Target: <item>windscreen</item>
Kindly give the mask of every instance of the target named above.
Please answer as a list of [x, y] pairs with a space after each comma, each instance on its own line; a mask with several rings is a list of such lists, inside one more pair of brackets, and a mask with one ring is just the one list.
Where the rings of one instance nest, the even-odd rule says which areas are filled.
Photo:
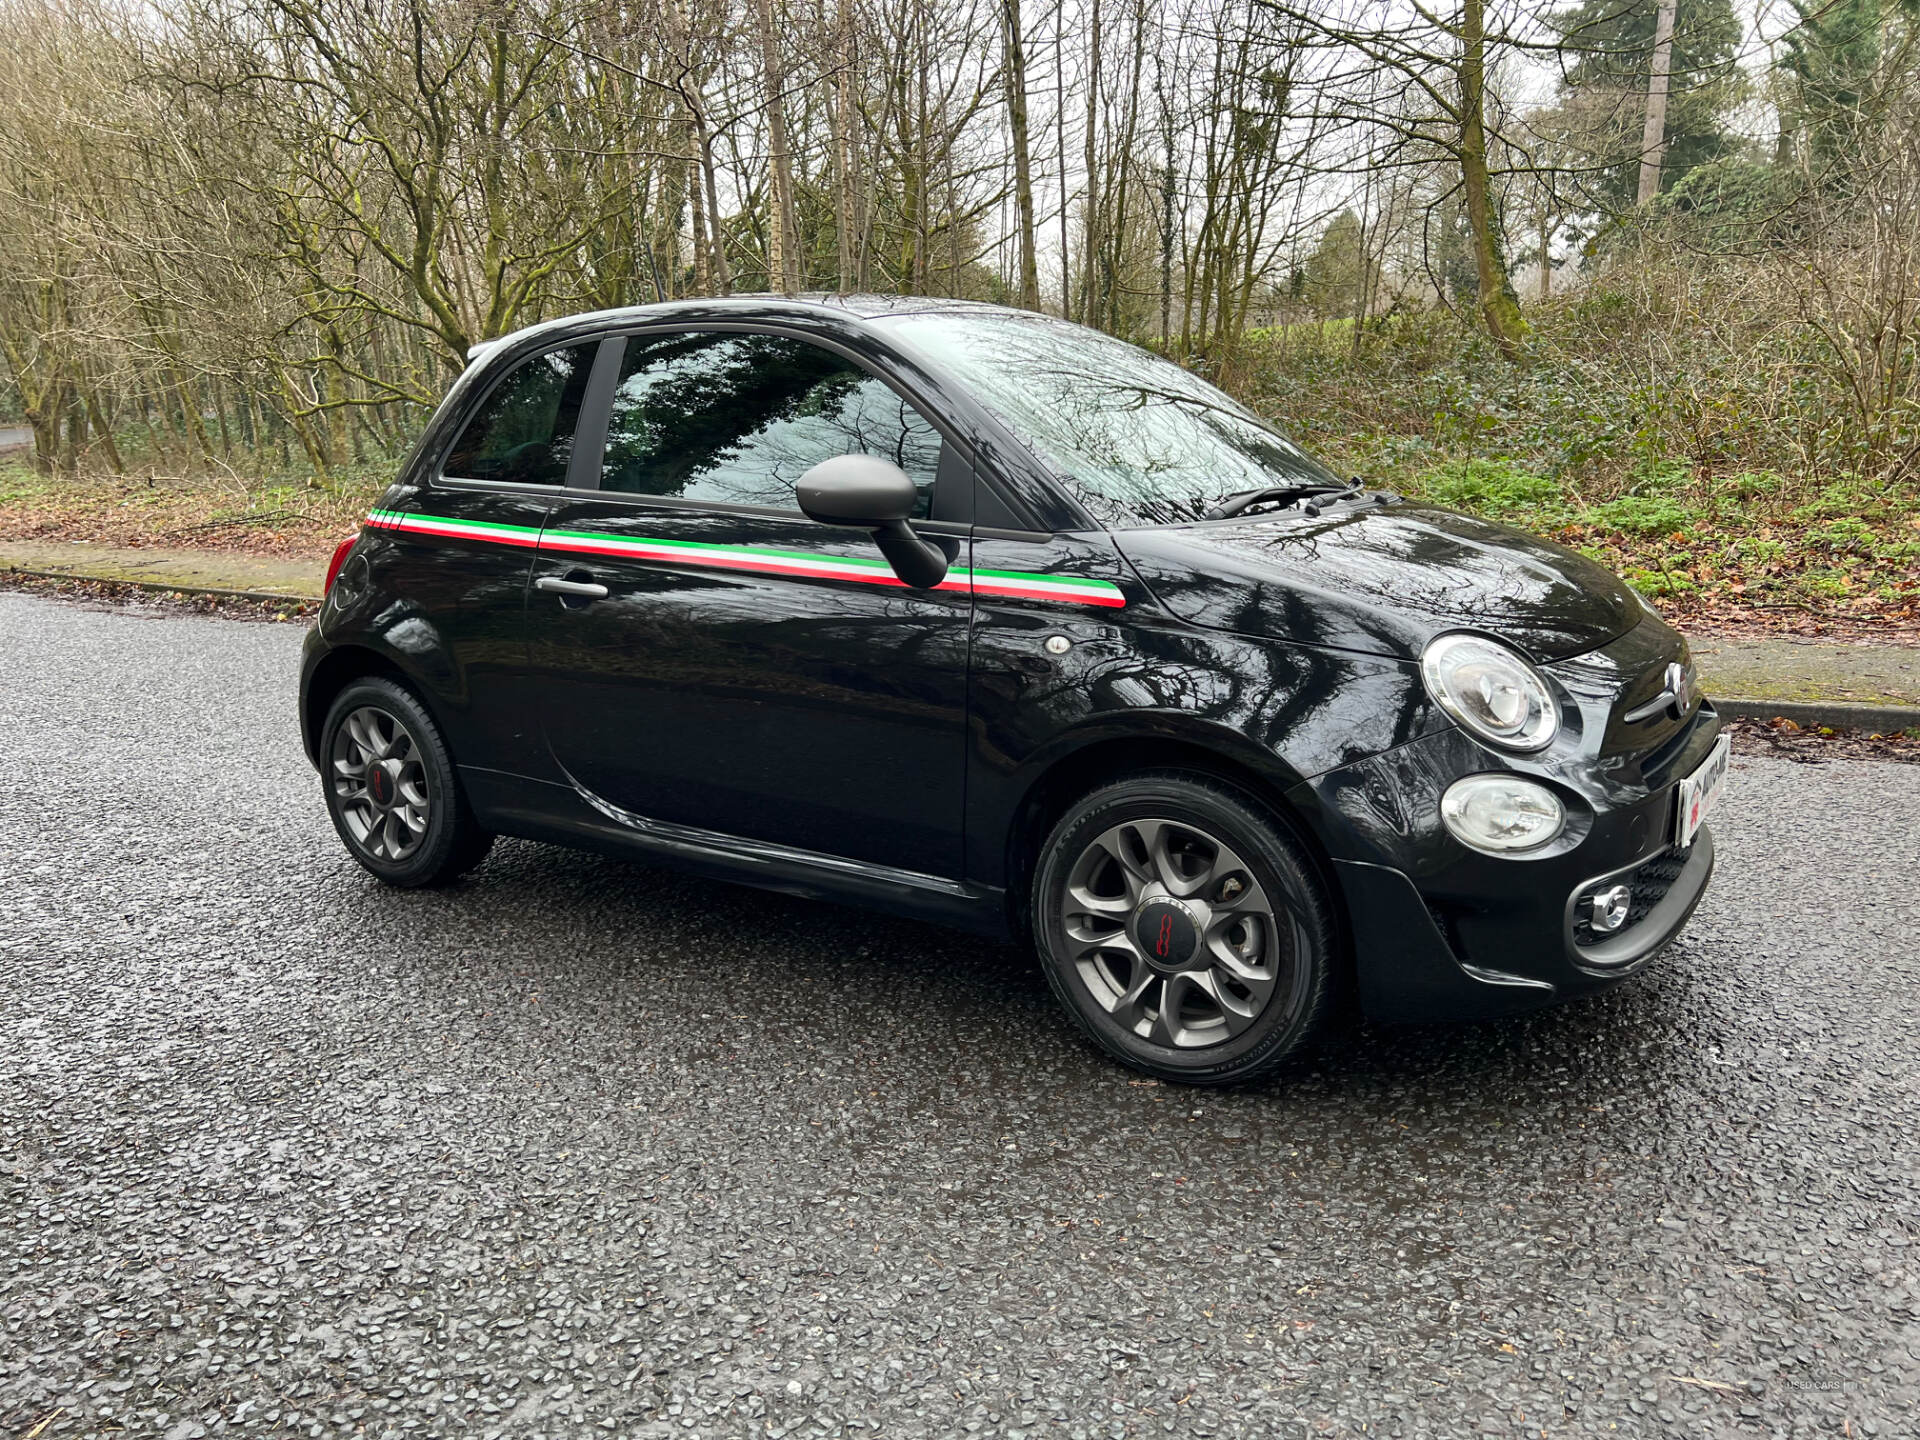
[[876, 321], [959, 381], [1077, 493], [1089, 511], [1104, 523], [1119, 527], [1191, 521], [1229, 495], [1274, 484], [1338, 484], [1336, 477], [1230, 397], [1179, 365], [1093, 330], [1039, 315], [953, 312], [892, 316]]

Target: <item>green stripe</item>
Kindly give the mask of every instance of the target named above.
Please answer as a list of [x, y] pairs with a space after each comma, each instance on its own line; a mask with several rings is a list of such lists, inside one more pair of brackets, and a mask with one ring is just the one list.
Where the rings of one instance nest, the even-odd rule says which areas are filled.
[[1018, 572], [990, 569], [974, 569], [970, 573], [977, 577], [981, 576], [1021, 581], [1044, 581], [1050, 584], [1079, 586], [1104, 592], [1118, 588], [1107, 581], [1082, 577], [1061, 576], [1031, 572]]
[[402, 522], [411, 520], [474, 529], [511, 531], [535, 535], [542, 533], [542, 527], [518, 525], [500, 522], [478, 521], [455, 517], [380, 510], [371, 511], [370, 518]]
[[[376, 509], [369, 513], [369, 520], [403, 523], [413, 521], [481, 531], [504, 531], [597, 543], [627, 543], [687, 552], [690, 557], [702, 555], [717, 557], [756, 556], [793, 561], [822, 568], [832, 566], [891, 573], [892, 566], [883, 559], [830, 555], [773, 548], [618, 535], [606, 532], [549, 530], [539, 527]], [[999, 580], [1015, 584], [1041, 584], [1081, 589], [1096, 594], [1120, 596], [1123, 592], [1111, 582], [1093, 578], [1001, 570], [954, 567], [950, 573], [956, 578]]]
[[811, 552], [796, 552], [757, 546], [680, 541], [654, 537], [637, 537], [598, 532], [582, 532], [566, 530], [552, 530], [545, 532], [559, 538], [581, 539], [591, 542], [624, 542], [721, 555], [754, 555], [793, 560], [814, 564], [827, 563], [851, 565], [877, 569], [890, 569], [886, 561], [861, 557], [826, 556]]

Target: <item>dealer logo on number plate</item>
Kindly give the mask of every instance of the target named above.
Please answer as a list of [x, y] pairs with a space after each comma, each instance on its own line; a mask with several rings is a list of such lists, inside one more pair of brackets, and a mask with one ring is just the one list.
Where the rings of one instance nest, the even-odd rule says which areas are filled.
[[1730, 742], [1728, 735], [1721, 735], [1705, 761], [1678, 784], [1678, 804], [1675, 845], [1686, 848], [1721, 797], [1729, 772]]

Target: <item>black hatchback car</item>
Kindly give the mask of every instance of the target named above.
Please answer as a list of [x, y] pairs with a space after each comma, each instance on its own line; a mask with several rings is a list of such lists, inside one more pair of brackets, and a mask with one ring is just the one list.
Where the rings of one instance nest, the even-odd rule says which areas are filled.
[[1680, 637], [1615, 577], [1565, 549], [1480, 521], [1342, 482], [1251, 413], [1185, 369], [1098, 333], [1026, 312], [939, 300], [755, 298], [637, 307], [546, 323], [479, 348], [363, 530], [337, 552], [300, 677], [302, 731], [339, 835], [362, 866], [398, 887], [442, 883], [474, 866], [498, 833], [595, 848], [794, 893], [850, 901], [1031, 943], [1065, 1007], [1094, 1040], [1122, 1061], [1167, 1079], [1220, 1084], [1267, 1071], [1300, 1044], [1344, 985], [1375, 1018], [1489, 1017], [1592, 991], [1640, 970], [1692, 913], [1714, 864], [1703, 817], [1724, 784], [1727, 749]]

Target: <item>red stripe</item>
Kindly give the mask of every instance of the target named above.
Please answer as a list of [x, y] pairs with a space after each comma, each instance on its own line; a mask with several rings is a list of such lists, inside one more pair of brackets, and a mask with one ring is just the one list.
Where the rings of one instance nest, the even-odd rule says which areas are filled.
[[549, 538], [543, 540], [543, 549], [681, 564], [701, 568], [717, 568], [809, 578], [836, 579], [892, 586], [904, 584], [897, 577], [882, 571], [851, 573], [847, 570], [798, 560], [787, 562], [774, 562], [751, 556], [731, 557], [706, 553], [690, 554], [667, 547], [648, 547], [642, 542], [608, 544], [572, 539]]
[[442, 538], [459, 538], [526, 548], [536, 547], [539, 542], [538, 536], [522, 535], [510, 532], [478, 532], [464, 526], [437, 524], [429, 519], [411, 517], [400, 521], [373, 521], [377, 528], [388, 528], [404, 532], [429, 534]]
[[[855, 571], [803, 561], [773, 562], [753, 556], [723, 556], [705, 552], [690, 555], [670, 547], [652, 547], [641, 541], [602, 543], [592, 541], [523, 535], [513, 532], [477, 532], [461, 525], [437, 523], [428, 517], [407, 517], [399, 519], [367, 519], [368, 526], [528, 548], [636, 559], [745, 572], [863, 583], [905, 589], [905, 582], [888, 572], [859, 567]], [[1120, 608], [1127, 604], [1123, 595], [1065, 587], [1058, 591], [1038, 588], [1007, 579], [970, 577], [967, 582], [949, 578], [933, 588], [954, 593], [972, 592], [1008, 598]]]

